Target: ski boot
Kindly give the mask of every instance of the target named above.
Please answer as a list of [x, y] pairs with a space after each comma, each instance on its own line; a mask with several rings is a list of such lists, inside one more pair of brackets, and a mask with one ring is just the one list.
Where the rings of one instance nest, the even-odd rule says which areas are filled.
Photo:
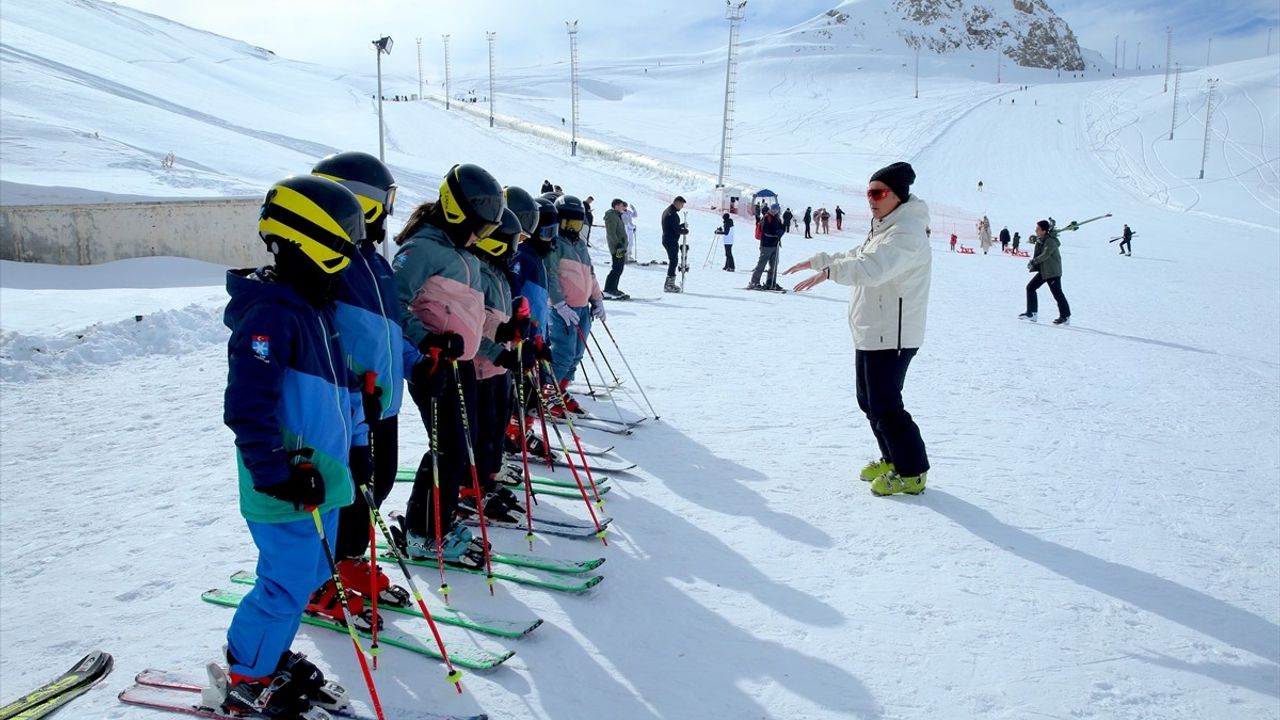
[[[484, 515], [487, 520], [506, 523], [516, 523], [520, 520], [513, 515], [507, 503], [495, 492], [488, 492], [484, 494], [483, 505]], [[461, 491], [458, 503], [458, 512], [472, 517], [478, 514], [474, 491], [468, 488]]]
[[1069, 316], [1061, 316], [1052, 321], [1052, 325], [1070, 325]]
[[926, 488], [926, 482], [927, 472], [917, 476], [902, 477], [895, 470], [884, 473], [871, 482], [871, 492], [878, 496], [885, 496], [900, 493], [915, 495], [922, 493]]
[[879, 458], [868, 462], [862, 469], [859, 476], [862, 481], [867, 482], [871, 482], [880, 476], [895, 469], [892, 463], [883, 458]]
[[337, 565], [344, 587], [350, 592], [356, 592], [366, 598], [372, 598], [376, 592], [379, 605], [393, 605], [397, 607], [408, 607], [411, 602], [410, 594], [405, 588], [392, 584], [380, 567], [377, 569], [376, 578], [373, 573], [373, 564], [365, 558], [348, 558], [337, 561]]
[[334, 682], [326, 680], [322, 672], [302, 654], [287, 650], [282, 655], [277, 667], [277, 672], [286, 671], [298, 682], [302, 684], [313, 705], [327, 711], [341, 712], [350, 705], [349, 694], [346, 689]]
[[[306, 613], [346, 627], [346, 617], [339, 602], [339, 596], [334, 582], [332, 577], [313, 593], [305, 609]], [[364, 598], [358, 593], [353, 592], [344, 585], [348, 602], [347, 607], [356, 630], [365, 633], [372, 632], [374, 625], [371, 607], [366, 609]], [[382, 630], [382, 617], [378, 617], [378, 629]]]
[[673, 293], [677, 293], [681, 292], [679, 287], [675, 283], [674, 277], [667, 277], [663, 288], [664, 292]]
[[201, 705], [229, 717], [267, 718], [273, 720], [331, 720], [332, 716], [324, 710], [314, 706], [307, 693], [308, 685], [285, 670], [278, 670], [269, 676], [255, 678], [228, 671], [218, 663], [209, 663], [207, 668], [210, 684], [201, 690]]
[[1032, 322], [1037, 322], [1038, 314], [1034, 312], [1028, 312], [1017, 315], [1019, 319], [1028, 320]]

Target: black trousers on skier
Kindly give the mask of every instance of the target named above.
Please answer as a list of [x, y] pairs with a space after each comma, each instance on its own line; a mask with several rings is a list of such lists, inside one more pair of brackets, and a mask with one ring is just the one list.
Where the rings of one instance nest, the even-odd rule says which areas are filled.
[[1061, 287], [1061, 277], [1047, 279], [1043, 278], [1041, 274], [1037, 272], [1031, 279], [1026, 287], [1026, 305], [1028, 313], [1038, 313], [1038, 303], [1037, 290], [1043, 285], [1047, 284], [1057, 304], [1060, 317], [1069, 318], [1071, 314], [1070, 307]]
[[735, 271], [736, 269], [735, 263], [732, 250], [733, 246], [729, 244], [724, 245], [725, 261], [724, 270], [729, 271]]
[[804, 238], [812, 238], [811, 231], [811, 221], [804, 221]]
[[[442, 535], [451, 528], [456, 514], [459, 488], [462, 482], [470, 484], [470, 473], [466, 451], [466, 440], [462, 423], [463, 412], [467, 412], [473, 448], [475, 444], [477, 388], [474, 367], [472, 361], [459, 361], [458, 366], [465, 403], [459, 403], [458, 383], [454, 380], [452, 366], [446, 362], [438, 371], [447, 374], [442, 392], [436, 400], [436, 419], [432, 418], [431, 397], [425, 388], [420, 388], [410, 381], [408, 386], [411, 396], [418, 408], [429, 437], [435, 437], [439, 453], [439, 498]], [[406, 511], [409, 529], [415, 533], [434, 539], [436, 529], [431, 451], [424, 453], [417, 471]]]
[[880, 449], [881, 457], [893, 463], [897, 472], [904, 477], [918, 476], [930, 469], [926, 451], [919, 429], [903, 405], [902, 392], [908, 367], [918, 349], [912, 348], [900, 350], [855, 351], [856, 377], [856, 394], [859, 407], [866, 416]]
[[[375, 502], [380, 507], [393, 488], [398, 467], [398, 415], [368, 423], [373, 463], [373, 483], [372, 490]], [[369, 548], [369, 531], [371, 522], [368, 508], [363, 495], [357, 488], [354, 503], [341, 509], [339, 515], [335, 552], [338, 559], [361, 557]]]
[[760, 256], [751, 276], [751, 284], [756, 285], [760, 284], [761, 275], [768, 264], [768, 270], [764, 286], [770, 288], [776, 285], [777, 268], [779, 249], [778, 245], [767, 246], [762, 245], [760, 249]]
[[1131, 243], [1129, 239], [1122, 239], [1119, 246], [1120, 252], [1123, 254], [1131, 254]]
[[667, 278], [674, 278], [679, 263], [678, 259], [679, 247], [681, 240], [679, 237], [673, 240], [663, 239], [662, 244], [668, 255], [668, 261]]
[[622, 258], [613, 255], [611, 269], [607, 276], [604, 291], [607, 292], [619, 293], [618, 283], [626, 264], [625, 254]]
[[491, 479], [501, 469], [504, 457], [505, 435], [512, 409], [510, 374], [504, 373], [494, 377], [478, 381], [477, 406], [477, 468], [482, 489], [486, 492], [496, 490]]

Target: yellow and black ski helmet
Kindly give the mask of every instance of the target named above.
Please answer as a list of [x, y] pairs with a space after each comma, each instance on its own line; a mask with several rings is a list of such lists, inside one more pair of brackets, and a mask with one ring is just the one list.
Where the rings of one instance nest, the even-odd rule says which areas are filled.
[[492, 175], [482, 168], [473, 164], [454, 165], [445, 176], [440, 186], [438, 205], [447, 224], [482, 238], [488, 237], [500, 225], [505, 204], [502, 187]]
[[351, 191], [334, 181], [310, 175], [288, 177], [274, 184], [265, 197], [259, 216], [259, 236], [270, 246], [273, 242], [282, 241], [295, 245], [306, 257], [327, 274], [335, 274], [345, 269], [356, 252], [356, 244], [365, 238], [364, 214], [359, 200]]
[[316, 163], [311, 173], [337, 182], [353, 192], [360, 201], [366, 224], [372, 225], [380, 223], [394, 212], [394, 205], [397, 189], [394, 177], [386, 165], [377, 158], [367, 153], [356, 151], [347, 151], [327, 156]]

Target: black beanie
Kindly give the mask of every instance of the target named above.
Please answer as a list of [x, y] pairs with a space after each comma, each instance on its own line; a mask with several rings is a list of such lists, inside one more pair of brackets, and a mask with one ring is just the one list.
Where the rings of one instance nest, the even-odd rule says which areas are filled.
[[877, 171], [871, 176], [870, 181], [879, 181], [885, 184], [903, 203], [908, 200], [910, 187], [917, 177], [910, 164], [905, 162], [895, 162]]

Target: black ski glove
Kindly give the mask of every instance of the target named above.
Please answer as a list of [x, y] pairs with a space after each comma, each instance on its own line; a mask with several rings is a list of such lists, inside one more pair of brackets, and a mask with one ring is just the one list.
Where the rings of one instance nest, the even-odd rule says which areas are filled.
[[497, 365], [518, 374], [522, 372], [526, 372], [532, 369], [536, 363], [537, 359], [531, 347], [526, 346], [517, 358], [516, 351], [509, 349], [503, 350], [497, 357], [494, 362]]
[[522, 318], [518, 317], [513, 317], [507, 321], [498, 325], [495, 334], [495, 338], [496, 342], [503, 343], [511, 341], [517, 338], [528, 338], [531, 332], [531, 320], [527, 317]]
[[289, 476], [285, 481], [265, 487], [254, 487], [257, 491], [282, 501], [292, 503], [297, 510], [319, 506], [325, 502], [325, 489], [324, 480], [318, 469], [308, 459], [304, 461], [291, 466]]
[[365, 485], [372, 489], [373, 485], [373, 470], [371, 448], [367, 445], [349, 447], [349, 465], [353, 481], [357, 488], [361, 485]]
[[425, 355], [410, 371], [409, 380], [419, 393], [423, 393], [427, 396], [438, 398], [443, 395], [449, 373], [437, 350], [435, 355]]
[[449, 332], [432, 333], [425, 336], [418, 346], [418, 350], [425, 356], [438, 355], [446, 361], [459, 359], [465, 353], [465, 347], [463, 339], [459, 334]]

